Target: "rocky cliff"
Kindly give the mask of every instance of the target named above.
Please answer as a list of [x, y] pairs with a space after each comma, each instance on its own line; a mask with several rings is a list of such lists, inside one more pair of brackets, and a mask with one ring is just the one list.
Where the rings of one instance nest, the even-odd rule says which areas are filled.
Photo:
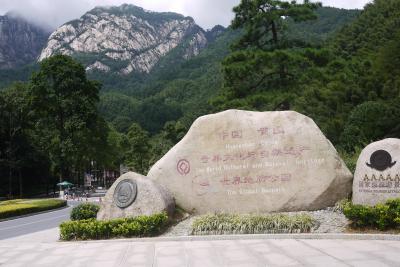
[[9, 13], [4, 16], [0, 16], [0, 69], [11, 68], [34, 62], [36, 60], [45, 44], [50, 34], [49, 32], [22, 19], [10, 13]]
[[208, 44], [207, 33], [195, 23], [191, 17], [187, 17], [174, 13], [160, 13], [148, 11], [136, 6], [124, 4], [118, 7], [98, 7], [84, 14], [80, 19], [69, 22], [60, 27], [50, 36], [47, 44], [40, 54], [39, 61], [58, 53], [72, 55], [80, 60], [85, 64], [88, 71], [95, 70], [106, 72], [117, 72], [123, 74], [128, 74], [133, 72], [148, 73], [156, 66], [160, 59], [176, 48], [180, 47], [178, 56], [187, 59], [197, 55]]

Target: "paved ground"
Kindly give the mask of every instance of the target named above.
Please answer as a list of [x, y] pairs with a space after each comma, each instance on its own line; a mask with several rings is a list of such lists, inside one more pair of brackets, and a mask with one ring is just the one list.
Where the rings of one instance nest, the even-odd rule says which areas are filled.
[[382, 266], [400, 266], [400, 241], [386, 241], [370, 240], [366, 241], [352, 240], [305, 240], [283, 239], [233, 240], [197, 241], [175, 241], [171, 242], [155, 241], [141, 242], [136, 240], [130, 241], [80, 242], [37, 242], [33, 240], [29, 242], [15, 239], [0, 241], [0, 266], [13, 266], [17, 267], [32, 266], [57, 266], [61, 267], [90, 266], [136, 266], [199, 266], [203, 267], [224, 266], [242, 266], [246, 267], [261, 266], [367, 266], [375, 267]]

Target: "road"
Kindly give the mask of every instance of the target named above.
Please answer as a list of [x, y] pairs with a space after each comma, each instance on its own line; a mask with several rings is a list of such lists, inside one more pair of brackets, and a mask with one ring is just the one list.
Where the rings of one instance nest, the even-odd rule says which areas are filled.
[[20, 218], [6, 221], [0, 222], [0, 240], [16, 237], [41, 231], [58, 227], [61, 222], [69, 220], [70, 213], [73, 207], [79, 204], [79, 202], [68, 201], [68, 207], [58, 210], [25, 217]]

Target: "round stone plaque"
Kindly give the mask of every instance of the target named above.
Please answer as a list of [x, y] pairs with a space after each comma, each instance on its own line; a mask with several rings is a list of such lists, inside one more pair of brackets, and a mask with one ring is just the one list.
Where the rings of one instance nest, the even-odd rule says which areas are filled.
[[129, 206], [135, 201], [137, 193], [137, 186], [135, 181], [128, 179], [126, 179], [119, 182], [114, 192], [114, 201], [116, 205], [120, 208], [125, 208]]

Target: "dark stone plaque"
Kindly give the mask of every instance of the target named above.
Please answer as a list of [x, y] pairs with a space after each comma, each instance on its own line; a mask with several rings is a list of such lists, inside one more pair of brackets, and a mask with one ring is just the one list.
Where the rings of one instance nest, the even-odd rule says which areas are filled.
[[116, 205], [120, 208], [125, 208], [129, 206], [135, 201], [137, 194], [137, 186], [135, 181], [128, 179], [124, 179], [118, 183], [114, 192], [114, 201]]
[[379, 171], [383, 171], [394, 166], [396, 163], [396, 161], [392, 162], [392, 158], [389, 152], [388, 152], [384, 150], [378, 150], [374, 152], [373, 152], [370, 158], [370, 163], [366, 163], [367, 166], [373, 169], [375, 169]]

